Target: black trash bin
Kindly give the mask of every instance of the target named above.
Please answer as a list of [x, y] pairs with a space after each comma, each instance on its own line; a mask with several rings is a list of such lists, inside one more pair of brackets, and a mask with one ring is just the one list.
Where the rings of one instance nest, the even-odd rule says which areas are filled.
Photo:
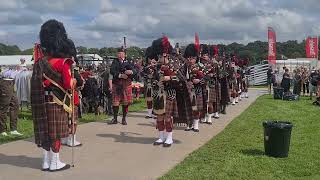
[[289, 148], [290, 144], [291, 132], [293, 126], [292, 123], [288, 122], [280, 121], [265, 121], [264, 123], [263, 121], [264, 133], [264, 140], [265, 154], [269, 156], [276, 157], [288, 157]]

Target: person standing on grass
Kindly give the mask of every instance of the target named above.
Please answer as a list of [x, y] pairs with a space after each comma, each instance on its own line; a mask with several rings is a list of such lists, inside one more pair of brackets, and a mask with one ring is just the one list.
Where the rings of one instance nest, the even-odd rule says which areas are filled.
[[281, 84], [281, 87], [285, 89], [284, 90], [285, 93], [290, 91], [290, 79], [291, 81], [289, 73], [289, 69], [286, 68], [285, 70], [285, 74], [284, 72]]
[[319, 75], [318, 71], [317, 71], [314, 69], [313, 69], [310, 74], [309, 78], [310, 84], [310, 99], [311, 101], [312, 97], [314, 93], [316, 97], [317, 95], [317, 83], [319, 79]]
[[272, 75], [273, 73], [272, 68], [270, 65], [267, 72], [267, 81], [269, 94], [271, 94], [272, 82]]
[[6, 120], [8, 111], [9, 109], [10, 123], [10, 134], [12, 135], [16, 135], [21, 136], [22, 134], [17, 131], [17, 125], [18, 113], [19, 109], [18, 100], [14, 91], [14, 79], [9, 78], [5, 78], [0, 75], [0, 135], [4, 136], [8, 136], [7, 132], [6, 131], [8, 130]]
[[299, 97], [301, 93], [302, 81], [300, 70], [301, 69], [298, 69], [294, 70], [294, 81], [293, 94], [299, 95]]

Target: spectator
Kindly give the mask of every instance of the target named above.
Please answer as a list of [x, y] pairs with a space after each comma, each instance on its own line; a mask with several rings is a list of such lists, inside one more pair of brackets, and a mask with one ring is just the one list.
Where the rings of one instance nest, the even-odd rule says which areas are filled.
[[285, 89], [284, 90], [285, 93], [290, 91], [290, 80], [289, 69], [286, 68], [285, 70], [285, 74], [284, 72], [281, 84], [281, 87]]
[[314, 68], [311, 72], [309, 77], [310, 81], [310, 99], [311, 101], [312, 97], [314, 93], [317, 97], [317, 84], [319, 77], [318, 70], [317, 72]]
[[302, 80], [301, 76], [301, 72], [300, 69], [296, 69], [295, 71], [294, 69], [294, 76], [293, 80], [294, 84], [293, 90], [293, 94], [299, 95], [300, 97], [301, 92]]
[[267, 72], [267, 82], [268, 86], [269, 94], [271, 94], [272, 78], [273, 71], [272, 73], [272, 68], [270, 65], [269, 68]]

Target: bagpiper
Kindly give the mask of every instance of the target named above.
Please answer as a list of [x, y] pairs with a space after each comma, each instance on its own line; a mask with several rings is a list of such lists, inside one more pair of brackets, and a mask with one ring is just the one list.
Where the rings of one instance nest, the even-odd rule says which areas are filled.
[[158, 61], [156, 69], [158, 73], [155, 74], [155, 80], [153, 86], [153, 111], [157, 117], [156, 129], [157, 128], [159, 132], [159, 138], [152, 144], [157, 145], [163, 145], [163, 147], [170, 147], [173, 143], [173, 118], [178, 118], [178, 109], [177, 105], [176, 96], [175, 84], [177, 84], [177, 81], [175, 69], [170, 65], [170, 55], [172, 51], [172, 47], [167, 37], [165, 36], [154, 41], [153, 40], [152, 47], [153, 53]]
[[[70, 54], [71, 49], [68, 37], [64, 27], [62, 23], [55, 20], [50, 20], [41, 25], [40, 36], [40, 45], [35, 45], [34, 63], [33, 72], [31, 80], [31, 96], [32, 114], [34, 126], [35, 142], [38, 146], [43, 148], [43, 156], [42, 171], [59, 171], [69, 169], [70, 165], [61, 162], [59, 154], [61, 145], [61, 138], [69, 137], [68, 120], [73, 110], [72, 95], [69, 91], [75, 87], [76, 80], [72, 79], [71, 70], [71, 66], [74, 62]], [[78, 102], [74, 102], [76, 105]]]
[[219, 66], [217, 61], [216, 61], [213, 47], [212, 46], [210, 50], [209, 48], [210, 58], [208, 62], [207, 60], [206, 67], [206, 73], [207, 93], [207, 116], [204, 121], [204, 123], [211, 124], [212, 124], [212, 117], [218, 119], [219, 117], [221, 90], [219, 79]]
[[152, 96], [153, 88], [152, 88], [154, 80], [155, 74], [157, 73], [156, 69], [157, 63], [155, 56], [153, 53], [152, 47], [148, 47], [146, 50], [145, 57], [144, 70], [143, 68], [144, 78], [145, 96], [145, 98], [147, 106], [147, 114], [145, 118], [149, 119], [151, 118], [153, 119], [154, 118], [153, 111], [153, 100]]
[[135, 77], [137, 73], [135, 69], [132, 64], [125, 59], [126, 55], [125, 54], [125, 50], [122, 46], [121, 48], [118, 48], [118, 59], [114, 60], [111, 65], [110, 72], [112, 76], [112, 85], [113, 107], [113, 116], [114, 116], [112, 120], [109, 124], [117, 124], [118, 122], [117, 118], [118, 116], [119, 106], [122, 105], [122, 114], [123, 112], [122, 121], [122, 125], [127, 125], [126, 116], [128, 112], [128, 108], [129, 106], [132, 102], [133, 101], [132, 96], [132, 81], [134, 77]]
[[199, 122], [201, 117], [203, 113], [205, 100], [204, 99], [204, 74], [203, 69], [204, 67], [199, 60], [199, 51], [196, 45], [194, 44], [190, 44], [186, 47], [185, 51], [184, 56], [188, 61], [187, 74], [186, 76], [188, 80], [189, 87], [192, 106], [193, 120], [193, 122], [189, 124], [185, 130], [185, 131], [189, 131], [192, 130], [195, 132], [199, 132]]

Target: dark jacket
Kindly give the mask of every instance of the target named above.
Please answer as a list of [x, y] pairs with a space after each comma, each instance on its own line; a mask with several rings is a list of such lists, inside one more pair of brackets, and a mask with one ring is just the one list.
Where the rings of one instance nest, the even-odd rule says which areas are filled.
[[118, 60], [114, 60], [111, 65], [110, 72], [113, 78], [112, 79], [112, 83], [114, 84], [118, 83], [120, 79], [119, 78], [119, 74], [125, 74], [123, 73], [127, 70], [132, 70], [133, 72], [133, 74], [128, 77], [132, 79], [131, 80], [135, 77], [137, 73], [136, 69], [135, 69], [133, 64], [130, 63], [125, 60], [123, 62], [119, 62], [121, 61], [117, 59]]

